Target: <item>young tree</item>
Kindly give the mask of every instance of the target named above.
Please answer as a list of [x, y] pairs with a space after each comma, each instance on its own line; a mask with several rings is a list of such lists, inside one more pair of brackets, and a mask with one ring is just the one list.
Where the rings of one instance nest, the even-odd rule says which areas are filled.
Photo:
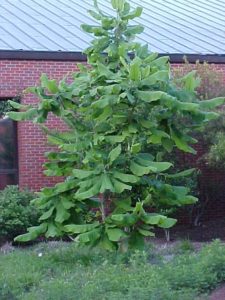
[[46, 75], [42, 75], [40, 86], [28, 89], [40, 99], [38, 107], [21, 105], [11, 102], [12, 106], [23, 111], [9, 113], [10, 117], [17, 121], [30, 119], [37, 123], [44, 123], [50, 112], [62, 119], [68, 126], [68, 132], [50, 132], [46, 129], [50, 143], [58, 146], [59, 151], [47, 153], [49, 162], [45, 164], [46, 169], [45, 174], [49, 176], [65, 176], [65, 181], [49, 188], [43, 188], [34, 203], [43, 211], [39, 226], [29, 228], [27, 234], [17, 237], [16, 241], [28, 241], [42, 235], [49, 237], [69, 235], [78, 243], [92, 246], [99, 245], [110, 250], [117, 249], [121, 244], [131, 247], [143, 247], [145, 236], [153, 236], [153, 226], [168, 228], [174, 225], [176, 220], [157, 213], [156, 209], [160, 204], [168, 207], [194, 203], [197, 199], [189, 195], [189, 188], [169, 185], [167, 178], [186, 176], [193, 170], [188, 170], [175, 174], [169, 174], [168, 170], [172, 167], [172, 163], [163, 159], [165, 153], [177, 148], [185, 152], [196, 153], [190, 144], [198, 142], [190, 136], [193, 132], [209, 120], [217, 116], [207, 110], [223, 103], [224, 97], [206, 101], [197, 101], [195, 92], [196, 82], [193, 72], [182, 78], [183, 88], [176, 88], [172, 81], [168, 57], [159, 57], [154, 53], [149, 53], [148, 48], [133, 41], [136, 34], [143, 32], [143, 27], [138, 25], [128, 25], [129, 21], [141, 15], [142, 8], [131, 9], [129, 3], [123, 0], [111, 0], [115, 15], [111, 16], [102, 13], [95, 0], [95, 11], [88, 11], [99, 22], [99, 26], [82, 25], [83, 29], [96, 37], [86, 52], [89, 66], [79, 65], [80, 71], [75, 73], [73, 83], [68, 83], [63, 79], [58, 85], [55, 80], [49, 80]]

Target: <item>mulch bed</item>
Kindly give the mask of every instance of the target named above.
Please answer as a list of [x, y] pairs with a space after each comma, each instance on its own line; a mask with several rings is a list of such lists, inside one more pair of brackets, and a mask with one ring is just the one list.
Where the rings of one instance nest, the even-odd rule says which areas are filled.
[[[200, 226], [180, 225], [174, 226], [170, 231], [170, 238], [172, 242], [174, 240], [187, 239], [191, 241], [204, 242], [209, 242], [215, 239], [218, 239], [225, 240], [225, 211], [224, 213], [224, 218], [219, 218], [214, 220], [206, 221], [199, 225]], [[156, 235], [158, 237], [163, 238], [165, 235], [163, 230], [157, 230]]]
[[225, 300], [225, 284], [222, 285], [212, 292], [208, 299], [211, 300]]

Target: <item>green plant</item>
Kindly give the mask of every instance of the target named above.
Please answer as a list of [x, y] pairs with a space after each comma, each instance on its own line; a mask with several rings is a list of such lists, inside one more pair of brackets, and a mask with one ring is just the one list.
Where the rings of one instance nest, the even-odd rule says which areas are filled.
[[[5, 100], [0, 100], [0, 118], [4, 117], [6, 114], [6, 113], [11, 111], [14, 110], [12, 106], [10, 105], [9, 101]], [[17, 97], [13, 99], [15, 102], [19, 102], [19, 97]]]
[[199, 98], [200, 99], [204, 100], [216, 97], [224, 96], [225, 94], [224, 77], [224, 73], [220, 71], [216, 68], [215, 64], [210, 64], [205, 61], [201, 63], [197, 61], [193, 64], [194, 63], [189, 63], [186, 57], [184, 57], [184, 63], [178, 68], [173, 68], [173, 74], [175, 78], [177, 84], [179, 84], [182, 77], [193, 71], [196, 72], [199, 79], [199, 85], [196, 90]]
[[10, 105], [7, 101], [2, 100], [1, 102], [0, 100], [0, 117], [3, 117], [7, 112], [11, 110], [12, 107]]
[[25, 233], [27, 227], [34, 226], [38, 224], [38, 219], [39, 215], [37, 209], [31, 204], [31, 200], [34, 198], [34, 194], [28, 191], [24, 190], [25, 191], [20, 191], [17, 186], [7, 186], [4, 190], [0, 191], [0, 240], [10, 240], [19, 234]]
[[[0, 299], [7, 299], [29, 300], [38, 299], [55, 300], [68, 299], [77, 299], [81, 300], [94, 299], [115, 300], [120, 299], [131, 300], [138, 299], [155, 300], [208, 299], [200, 296], [208, 292], [224, 281], [225, 277], [225, 247], [223, 243], [216, 241], [206, 246], [198, 253], [185, 252], [181, 255], [177, 255], [170, 261], [161, 261], [157, 264], [152, 264], [146, 259], [152, 252], [152, 247], [150, 252], [137, 251], [132, 253], [124, 254], [114, 252], [110, 253], [97, 249], [77, 249], [73, 243], [60, 243], [52, 247], [51, 243], [39, 244], [34, 247], [22, 250], [18, 249], [8, 255], [0, 255]], [[39, 256], [41, 250], [42, 256]]]
[[40, 86], [30, 88], [29, 91], [38, 96], [41, 102], [36, 106], [28, 106], [10, 102], [13, 107], [23, 111], [7, 113], [12, 118], [17, 121], [30, 119], [37, 123], [45, 122], [50, 112], [62, 119], [69, 127], [68, 132], [50, 132], [46, 127], [42, 126], [48, 134], [48, 138], [51, 143], [58, 146], [59, 151], [47, 153], [47, 158], [51, 161], [45, 164], [47, 176], [65, 176], [66, 180], [51, 188], [43, 188], [35, 202], [44, 211], [40, 218], [41, 224], [36, 227], [29, 228], [27, 234], [17, 237], [17, 241], [28, 241], [44, 234], [49, 237], [68, 235], [79, 244], [93, 246], [99, 245], [109, 250], [144, 247], [144, 237], [155, 235], [152, 231], [154, 226], [168, 228], [174, 225], [176, 220], [158, 213], [157, 209], [158, 205], [171, 206], [180, 206], [194, 203], [197, 199], [189, 194], [189, 188], [169, 184], [168, 179], [190, 175], [193, 169], [174, 174], [168, 173], [173, 164], [164, 159], [164, 154], [176, 148], [189, 153], [196, 153], [190, 145], [198, 141], [191, 137], [192, 132], [217, 115], [207, 111], [225, 102], [223, 97], [207, 101], [197, 101], [195, 91], [196, 81], [194, 72], [187, 75], [180, 82], [181, 87], [177, 88], [171, 77], [168, 57], [158, 58], [157, 54], [149, 52], [147, 47], [133, 41], [135, 35], [143, 31], [143, 27], [139, 25], [129, 25], [128, 22], [141, 14], [143, 10], [139, 7], [132, 11], [127, 1], [111, 0], [116, 16], [108, 16], [101, 11], [95, 1], [96, 11], [90, 11], [91, 16], [99, 21], [100, 26], [82, 25], [83, 29], [96, 37], [86, 52], [90, 67], [78, 65], [80, 71], [74, 74], [72, 84], [63, 79], [59, 84], [54, 80], [49, 80], [46, 75], [42, 75]]
[[[201, 149], [198, 154], [198, 158], [194, 164], [201, 167], [204, 164], [208, 166], [222, 170], [224, 169], [225, 153], [224, 149], [225, 141], [225, 118], [224, 107], [215, 110], [219, 115], [219, 117], [206, 125], [197, 136]], [[201, 63], [198, 61], [193, 64], [188, 62], [185, 57], [184, 64], [172, 70], [177, 84], [180, 84], [181, 78], [194, 70], [199, 78], [199, 87], [196, 89], [198, 98], [204, 100], [213, 97], [217, 97], [225, 95], [224, 74], [221, 70], [218, 70], [214, 64], [210, 64], [206, 62]], [[190, 218], [190, 223], [196, 226], [199, 225], [201, 219], [210, 203], [215, 196], [215, 192], [222, 195], [224, 192], [223, 184], [218, 184], [212, 181], [208, 182], [204, 177], [203, 181], [200, 174], [199, 178], [201, 183], [201, 191], [199, 191], [198, 181], [197, 178], [189, 177], [187, 185], [191, 184], [191, 190], [196, 197], [200, 192], [201, 194], [200, 200], [190, 208], [188, 207]], [[181, 159], [181, 165], [185, 164]]]
[[183, 240], [178, 242], [178, 243], [175, 248], [175, 252], [178, 253], [193, 252], [194, 250], [194, 246], [190, 240], [189, 239], [185, 239]]

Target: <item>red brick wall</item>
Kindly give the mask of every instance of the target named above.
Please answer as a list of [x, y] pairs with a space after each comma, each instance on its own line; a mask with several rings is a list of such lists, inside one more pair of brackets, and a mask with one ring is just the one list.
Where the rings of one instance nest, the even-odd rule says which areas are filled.
[[[0, 63], [0, 97], [14, 97], [20, 95], [25, 88], [29, 86], [33, 86], [38, 82], [39, 78], [42, 73], [47, 73], [50, 78], [60, 79], [64, 76], [76, 70], [76, 66], [75, 62], [47, 61], [37, 61], [3, 60]], [[46, 143], [46, 139], [41, 132], [41, 130], [30, 122], [20, 122], [18, 125], [18, 132], [19, 176], [19, 183], [21, 187], [28, 187], [37, 190], [44, 186], [50, 185], [54, 184], [54, 180], [43, 175], [42, 165], [45, 160], [43, 155], [49, 148]], [[214, 178], [218, 178], [218, 172], [209, 171], [205, 166], [204, 177], [211, 181]], [[50, 128], [58, 128], [63, 126], [56, 118], [49, 121]], [[220, 72], [224, 74], [224, 83], [225, 81], [225, 64], [223, 65], [214, 65], [213, 67]], [[25, 96], [22, 100], [23, 103], [34, 103], [36, 99], [30, 96]], [[175, 64], [174, 68], [182, 68], [182, 64]]]
[[[76, 70], [76, 66], [75, 62], [45, 61], [38, 61], [2, 60], [0, 63], [0, 97], [11, 97], [20, 96], [25, 88], [37, 84], [41, 74], [46, 73], [50, 78], [60, 79], [64, 76]], [[52, 185], [56, 181], [44, 175], [43, 174], [42, 166], [45, 160], [44, 156], [44, 152], [49, 150], [50, 148], [46, 143], [46, 139], [39, 128], [31, 122], [20, 122], [18, 125], [18, 148], [19, 180], [19, 185], [22, 187], [28, 187], [34, 190], [38, 190], [44, 186]], [[56, 128], [63, 127], [63, 124], [56, 119], [52, 119], [48, 121], [50, 128]], [[37, 101], [34, 97], [28, 95], [22, 98], [22, 103], [33, 103]]]

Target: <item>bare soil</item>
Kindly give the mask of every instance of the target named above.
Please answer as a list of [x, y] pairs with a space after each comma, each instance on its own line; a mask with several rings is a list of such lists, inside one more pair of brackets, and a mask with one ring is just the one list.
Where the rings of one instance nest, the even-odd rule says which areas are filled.
[[[225, 242], [225, 216], [224, 218], [220, 218], [213, 220], [206, 221], [199, 225], [200, 226], [179, 225], [175, 226], [171, 229], [170, 230], [170, 239], [171, 241], [178, 240], [182, 240], [187, 239], [191, 241], [200, 242], [209, 242], [216, 239], [224, 240]], [[164, 238], [165, 234], [163, 230], [158, 230], [156, 234], [156, 236], [160, 238]]]
[[211, 300], [225, 300], [225, 284], [222, 285], [212, 292], [208, 299]]

